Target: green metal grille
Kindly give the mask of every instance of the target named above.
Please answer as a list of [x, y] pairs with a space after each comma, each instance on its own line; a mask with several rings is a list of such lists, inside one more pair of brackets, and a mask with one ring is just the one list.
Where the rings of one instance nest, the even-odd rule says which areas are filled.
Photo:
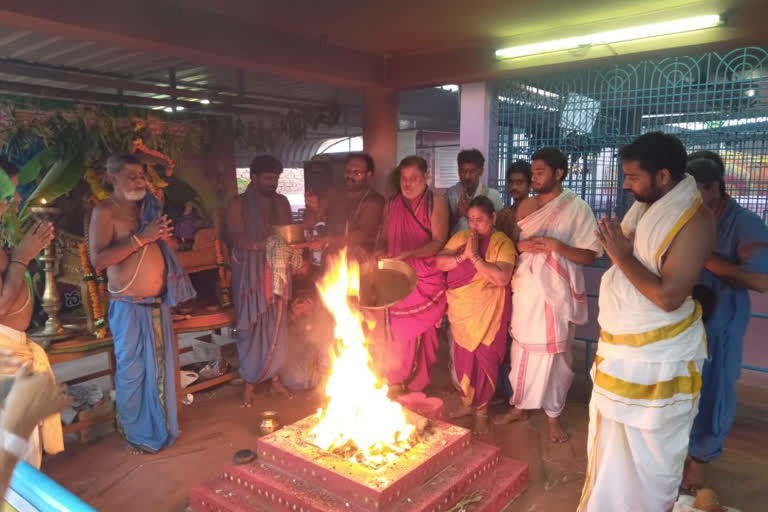
[[727, 191], [743, 205], [768, 221], [768, 69], [768, 50], [761, 48], [749, 47], [726, 52], [651, 60], [574, 72], [540, 75], [496, 83], [492, 116], [492, 134], [489, 155], [491, 185], [497, 187], [508, 200], [504, 177], [506, 166], [517, 159], [529, 159], [535, 150], [547, 146], [558, 147], [569, 156], [570, 170], [565, 185], [580, 193], [598, 215], [615, 212], [621, 216], [633, 199], [621, 189], [623, 177], [617, 161], [618, 147], [644, 132], [660, 130], [678, 135], [689, 150], [708, 149], [718, 152], [727, 164]]

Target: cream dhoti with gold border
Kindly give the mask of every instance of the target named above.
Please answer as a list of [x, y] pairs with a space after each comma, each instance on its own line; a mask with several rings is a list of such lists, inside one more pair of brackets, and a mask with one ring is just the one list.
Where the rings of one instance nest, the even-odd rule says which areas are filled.
[[[614, 511], [661, 512], [671, 510], [677, 498], [693, 420], [697, 412], [703, 362], [706, 357], [706, 340], [700, 305], [689, 298], [675, 311], [665, 312], [639, 292], [620, 269], [614, 266], [603, 275], [599, 296], [601, 336], [591, 374], [594, 384], [590, 406], [587, 476], [578, 510], [591, 512]], [[687, 176], [667, 194], [651, 205], [635, 202], [622, 223], [623, 232], [634, 239], [634, 256], [650, 271], [660, 277], [663, 256], [675, 237], [701, 206], [701, 199], [693, 177]]]
[[[62, 429], [60, 415], [57, 413], [43, 420], [39, 426], [35, 428], [29, 440], [29, 444], [22, 460], [39, 469], [41, 464], [43, 450], [50, 454], [57, 454], [64, 450]], [[15, 351], [20, 355], [20, 359], [31, 359], [33, 373], [49, 372], [53, 375], [46, 353], [41, 346], [29, 340], [24, 332], [0, 324], [0, 347]], [[6, 387], [0, 398], [3, 402], [11, 387]], [[10, 374], [5, 376], [10, 380]]]

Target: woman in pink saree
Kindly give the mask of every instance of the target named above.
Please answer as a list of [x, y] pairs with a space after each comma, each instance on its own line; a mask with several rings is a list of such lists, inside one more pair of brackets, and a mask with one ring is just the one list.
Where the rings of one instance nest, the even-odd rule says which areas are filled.
[[468, 212], [469, 229], [456, 233], [448, 242], [437, 258], [438, 269], [447, 272], [447, 291], [448, 315], [453, 342], [452, 349], [456, 383], [462, 396], [463, 406], [449, 416], [453, 418], [475, 414], [475, 430], [482, 434], [488, 431], [487, 407], [494, 394], [500, 366], [504, 359], [511, 312], [510, 282], [516, 259], [515, 244], [503, 233], [493, 229], [496, 217], [492, 201], [480, 195], [471, 201]]
[[386, 234], [388, 257], [408, 262], [416, 271], [418, 280], [415, 290], [402, 301], [389, 309], [390, 341], [379, 363], [380, 371], [394, 393], [423, 390], [430, 382], [429, 372], [437, 357], [438, 342], [436, 326], [441, 321], [446, 309], [445, 282], [444, 273], [437, 268], [436, 256], [446, 241], [448, 230], [448, 207], [445, 199], [429, 190], [427, 183], [427, 163], [422, 157], [411, 156], [403, 159], [399, 166], [401, 192], [390, 200], [387, 207]]

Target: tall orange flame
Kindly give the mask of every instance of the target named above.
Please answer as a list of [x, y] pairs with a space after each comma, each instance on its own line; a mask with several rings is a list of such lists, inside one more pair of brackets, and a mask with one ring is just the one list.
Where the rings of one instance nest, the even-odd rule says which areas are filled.
[[319, 423], [310, 433], [313, 444], [328, 450], [354, 445], [365, 461], [371, 464], [380, 464], [392, 460], [408, 449], [415, 429], [406, 419], [405, 413], [401, 405], [387, 398], [388, 387], [379, 381], [370, 368], [370, 359], [360, 313], [351, 307], [348, 298], [359, 294], [359, 268], [356, 263], [348, 261], [344, 250], [318, 286], [322, 299], [335, 320], [335, 335], [338, 355], [335, 359], [326, 389], [329, 401]]

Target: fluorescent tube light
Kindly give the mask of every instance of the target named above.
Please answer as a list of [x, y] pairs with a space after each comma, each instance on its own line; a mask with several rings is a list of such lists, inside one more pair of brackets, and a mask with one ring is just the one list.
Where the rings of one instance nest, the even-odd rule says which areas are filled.
[[700, 30], [717, 26], [721, 24], [723, 20], [719, 14], [713, 14], [632, 27], [556, 40], [552, 40], [496, 50], [496, 57], [502, 59], [509, 59], [557, 51], [636, 40]]

